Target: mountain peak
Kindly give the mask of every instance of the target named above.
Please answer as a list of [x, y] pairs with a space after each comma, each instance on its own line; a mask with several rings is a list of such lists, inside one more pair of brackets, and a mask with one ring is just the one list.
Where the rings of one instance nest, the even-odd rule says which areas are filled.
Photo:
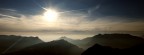
[[70, 40], [74, 40], [72, 39], [64, 36], [59, 39]]
[[61, 43], [59, 42], [64, 43], [68, 43], [66, 40], [62, 39], [58, 40], [55, 40], [47, 43]]
[[66, 36], [62, 36], [61, 38], [60, 36], [60, 39], [67, 38]]

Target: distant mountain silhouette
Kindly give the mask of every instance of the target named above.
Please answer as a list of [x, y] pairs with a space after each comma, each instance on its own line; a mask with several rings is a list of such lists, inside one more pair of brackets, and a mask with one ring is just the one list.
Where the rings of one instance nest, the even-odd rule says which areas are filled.
[[72, 44], [62, 39], [63, 40], [57, 40], [49, 42], [41, 43], [28, 47], [20, 51], [12, 53], [6, 54], [7, 55], [81, 55], [81, 54], [83, 50], [83, 49], [80, 48], [75, 45]]
[[[81, 47], [80, 44], [81, 46], [82, 42], [83, 41], [79, 40], [75, 39], [77, 40], [69, 38], [64, 36], [64, 37], [59, 38], [62, 39], [63, 39], [71, 43]], [[84, 41], [84, 43], [85, 43], [85, 42]]]
[[144, 39], [136, 36], [133, 36], [129, 34], [102, 34], [104, 35], [100, 34], [98, 35], [94, 35], [96, 36], [92, 37], [91, 41], [86, 44], [89, 45], [93, 45], [95, 43], [105, 46], [109, 46], [113, 48], [119, 48], [123, 49], [124, 48], [128, 48], [136, 45], [143, 44], [144, 43]]
[[17, 51], [26, 47], [36, 44], [43, 42], [42, 40], [41, 40], [37, 37], [25, 37], [21, 36], [9, 35], [0, 35], [0, 53], [3, 54], [1, 53], [6, 53], [10, 52]]
[[89, 48], [80, 55], [144, 55], [143, 51], [144, 53], [144, 44], [138, 45], [128, 48], [124, 49], [120, 49], [112, 48], [107, 46], [103, 46], [96, 44], [95, 45]]
[[73, 40], [65, 37], [65, 39], [63, 36], [63, 40], [64, 39], [74, 44], [79, 46], [80, 47], [84, 48], [85, 49], [90, 48], [88, 47], [92, 46], [97, 43], [98, 44], [102, 45], [103, 46], [109, 46], [113, 48], [119, 48], [123, 49], [124, 48], [128, 48], [132, 46], [138, 45], [139, 44], [144, 43], [144, 39], [136, 36], [133, 36], [129, 34], [99, 34], [92, 37], [90, 37], [80, 40]]
[[[66, 37], [62, 37], [59, 39], [63, 39], [67, 41], [80, 47], [81, 48], [85, 49], [89, 47], [89, 46], [86, 45], [86, 43], [87, 43], [91, 40], [83, 40], [85, 39], [81, 40], [79, 40], [75, 39], [77, 40]], [[91, 45], [90, 44], [90, 46], [91, 46]]]

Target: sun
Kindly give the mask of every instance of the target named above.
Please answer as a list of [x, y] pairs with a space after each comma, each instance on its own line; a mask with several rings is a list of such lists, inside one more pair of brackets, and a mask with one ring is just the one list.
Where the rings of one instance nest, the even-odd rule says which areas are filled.
[[52, 9], [47, 9], [46, 12], [44, 12], [43, 16], [46, 21], [52, 22], [56, 21], [59, 15], [57, 11]]

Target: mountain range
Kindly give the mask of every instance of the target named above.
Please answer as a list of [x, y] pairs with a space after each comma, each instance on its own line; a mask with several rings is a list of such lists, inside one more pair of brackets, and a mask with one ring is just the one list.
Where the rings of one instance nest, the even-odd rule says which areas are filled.
[[114, 33], [116, 34], [99, 34], [92, 37], [90, 37], [80, 40], [75, 40], [65, 37], [61, 37], [61, 39], [67, 40], [69, 42], [79, 46], [80, 47], [84, 49], [86, 49], [92, 46], [97, 43], [98, 44], [102, 45], [103, 46], [109, 46], [113, 48], [121, 48], [119, 49], [129, 48], [129, 47], [144, 43], [144, 39], [137, 36], [135, 36], [128, 34], [120, 34]]
[[26, 37], [22, 36], [10, 35], [0, 35], [0, 51], [1, 55], [3, 53], [5, 53], [17, 51], [26, 47], [37, 44], [43, 42], [42, 40], [41, 40], [37, 37]]
[[144, 39], [137, 36], [129, 35], [131, 34], [120, 34], [114, 33], [116, 34], [102, 34], [94, 35], [93, 37], [89, 37], [79, 40], [73, 39], [66, 37], [61, 37], [60, 39], [51, 41], [49, 42], [44, 42], [37, 37], [27, 37], [23, 36], [9, 35], [0, 35], [0, 53], [1, 53], [0, 55], [101, 55], [108, 54], [113, 55], [136, 54], [138, 54], [134, 52], [136, 52], [143, 53], [144, 47]]
[[81, 55], [81, 54], [83, 51], [83, 49], [78, 47], [77, 46], [70, 43], [62, 39], [61, 40], [57, 40], [49, 42], [45, 42], [30, 46], [21, 50], [17, 52], [9, 53], [5, 55]]

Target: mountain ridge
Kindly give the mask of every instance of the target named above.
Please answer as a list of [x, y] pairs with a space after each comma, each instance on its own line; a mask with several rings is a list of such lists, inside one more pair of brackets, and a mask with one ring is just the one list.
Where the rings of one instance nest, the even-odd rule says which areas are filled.
[[16, 52], [12, 53], [4, 54], [7, 55], [33, 55], [31, 54], [38, 55], [81, 55], [81, 54], [83, 51], [83, 49], [78, 47], [78, 46], [72, 44], [62, 39], [58, 40], [56, 40], [48, 42], [45, 42], [30, 46], [21, 50], [21, 51]]
[[128, 34], [121, 34], [115, 33], [113, 34], [101, 34], [95, 35], [92, 37], [88, 37], [81, 40], [74, 40], [66, 38], [63, 38], [66, 40], [76, 45], [77, 45], [82, 48], [85, 49], [90, 48], [88, 47], [92, 46], [97, 43], [98, 44], [105, 46], [111, 46], [113, 48], [123, 48], [121, 49], [126, 48], [139, 44], [144, 43], [144, 39], [137, 36], [135, 36]]
[[26, 47], [36, 44], [43, 42], [42, 40], [41, 40], [37, 37], [27, 37], [23, 36], [9, 35], [0, 35], [0, 53], [5, 53], [17, 51]]

